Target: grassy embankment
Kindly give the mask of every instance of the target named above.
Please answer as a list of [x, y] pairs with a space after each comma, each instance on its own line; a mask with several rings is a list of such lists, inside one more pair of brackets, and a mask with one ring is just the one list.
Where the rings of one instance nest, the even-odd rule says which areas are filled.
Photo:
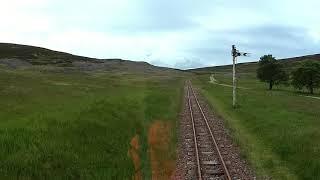
[[[238, 89], [238, 97], [239, 107], [234, 110], [231, 105], [232, 99], [232, 88], [209, 83], [209, 74], [203, 75], [198, 75], [194, 82], [202, 91], [218, 114], [222, 116], [226, 121], [227, 126], [231, 129], [232, 134], [237, 143], [242, 147], [242, 152], [257, 171], [258, 177], [268, 176], [274, 179], [320, 179], [320, 140], [320, 120], [320, 100], [301, 96], [301, 94], [294, 92], [292, 88], [284, 87], [277, 87], [272, 91], [267, 91], [267, 85], [258, 81], [255, 77], [255, 73], [240, 73], [239, 86], [250, 88], [251, 89]], [[214, 74], [219, 83], [232, 84], [232, 77], [229, 71]]]
[[183, 79], [175, 75], [159, 76], [150, 76], [114, 73], [97, 73], [87, 74], [74, 72], [65, 74], [59, 73], [43, 73], [25, 70], [7, 70], [0, 67], [0, 162], [0, 178], [44, 179], [42, 178], [59, 179], [130, 179], [134, 173], [134, 165], [128, 154], [131, 139], [138, 134], [139, 144], [138, 156], [141, 166], [142, 175], [148, 179], [151, 175], [148, 139], [149, 127], [155, 121], [167, 122], [170, 134], [168, 142], [168, 148], [162, 150], [160, 159], [164, 161], [175, 161], [175, 125], [180, 106]]

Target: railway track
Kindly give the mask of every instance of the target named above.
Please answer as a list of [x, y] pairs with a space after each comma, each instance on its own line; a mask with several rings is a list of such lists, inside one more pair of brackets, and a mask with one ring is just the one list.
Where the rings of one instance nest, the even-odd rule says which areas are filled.
[[190, 81], [187, 81], [187, 90], [188, 108], [190, 115], [190, 119], [191, 120], [187, 121], [186, 127], [189, 133], [185, 136], [185, 140], [187, 144], [186, 148], [188, 157], [187, 156], [188, 179], [209, 180], [231, 180], [230, 174], [223, 158], [220, 151], [216, 140], [210, 127], [206, 116], [193, 89]]

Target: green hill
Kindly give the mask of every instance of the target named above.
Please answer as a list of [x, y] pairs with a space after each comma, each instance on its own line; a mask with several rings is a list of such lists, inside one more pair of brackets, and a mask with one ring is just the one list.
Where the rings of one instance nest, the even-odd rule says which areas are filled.
[[[320, 54], [316, 54], [312, 55], [309, 55], [297, 57], [287, 58], [283, 59], [279, 59], [279, 60], [284, 66], [288, 70], [290, 70], [296, 67], [302, 62], [306, 60], [313, 60], [320, 61]], [[210, 73], [215, 72], [225, 73], [228, 72], [232, 72], [232, 65], [221, 65], [223, 66], [208, 67], [202, 68], [190, 69], [189, 71], [202, 74]], [[257, 62], [249, 62], [245, 63], [241, 63], [237, 64], [237, 71], [240, 73], [249, 73], [256, 72], [257, 66], [258, 65]]]
[[0, 43], [0, 59], [8, 58], [21, 59], [26, 61], [34, 65], [60, 64], [61, 65], [71, 65], [72, 62], [77, 61], [89, 61], [99, 63], [100, 61], [101, 60], [91, 58], [78, 56], [67, 53], [55, 51], [44, 48], [32, 46], [15, 44], [5, 43]]
[[146, 62], [140, 61], [134, 61], [119, 59], [101, 59], [85, 57], [57, 51], [39, 47], [24, 45], [5, 43], [0, 43], [0, 64], [13, 68], [30, 66], [32, 67], [43, 66], [58, 67], [63, 68], [63, 71], [70, 70], [95, 71], [99, 70], [111, 72], [113, 71], [120, 72], [141, 73], [145, 74], [152, 73], [181, 73], [180, 70], [168, 68], [154, 66]]

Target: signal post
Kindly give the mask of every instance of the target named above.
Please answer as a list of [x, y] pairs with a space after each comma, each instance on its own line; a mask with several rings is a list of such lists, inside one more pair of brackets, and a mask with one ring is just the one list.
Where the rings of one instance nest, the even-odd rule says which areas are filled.
[[236, 97], [237, 84], [236, 71], [236, 63], [237, 63], [236, 61], [238, 56], [247, 56], [250, 54], [248, 53], [239, 52], [236, 48], [235, 45], [232, 45], [232, 51], [231, 55], [232, 53], [233, 65], [233, 103], [232, 101], [233, 108], [236, 108], [237, 103], [236, 100], [237, 100]]

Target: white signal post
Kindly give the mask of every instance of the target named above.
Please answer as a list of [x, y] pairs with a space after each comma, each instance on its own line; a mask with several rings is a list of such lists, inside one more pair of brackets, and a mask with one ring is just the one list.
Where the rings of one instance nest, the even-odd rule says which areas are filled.
[[242, 53], [237, 50], [235, 46], [236, 45], [232, 45], [232, 49], [233, 65], [233, 102], [232, 104], [235, 109], [237, 104], [236, 99], [237, 101], [236, 96], [237, 85], [236, 70], [236, 61], [238, 56], [247, 56], [250, 54], [248, 53]]
[[234, 44], [232, 47], [233, 66], [233, 106], [235, 109], [236, 105], [236, 66], [235, 68], [236, 64], [236, 56], [234, 52], [236, 51], [235, 46]]

